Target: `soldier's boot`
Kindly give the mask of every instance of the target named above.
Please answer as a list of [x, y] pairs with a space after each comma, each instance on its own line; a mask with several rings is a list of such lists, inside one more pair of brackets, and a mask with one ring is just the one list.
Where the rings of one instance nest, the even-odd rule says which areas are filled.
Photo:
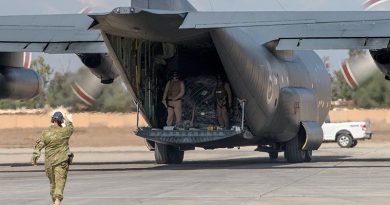
[[61, 203], [62, 202], [58, 199], [56, 199], [54, 203], [54, 205], [60, 205]]

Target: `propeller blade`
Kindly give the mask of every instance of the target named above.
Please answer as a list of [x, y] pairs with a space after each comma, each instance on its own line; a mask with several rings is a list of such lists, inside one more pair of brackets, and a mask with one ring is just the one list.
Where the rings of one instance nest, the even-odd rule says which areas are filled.
[[[342, 72], [349, 86], [354, 89], [358, 88], [362, 84], [371, 77], [375, 72], [379, 70], [379, 69], [369, 52], [366, 53], [366, 54], [353, 57], [349, 59], [342, 63]], [[363, 3], [364, 8], [369, 11], [386, 11], [390, 10], [390, 0], [368, 0]]]
[[23, 67], [26, 68], [30, 68], [32, 59], [32, 53], [30, 52], [24, 52], [23, 55]]
[[72, 90], [75, 95], [86, 104], [86, 105], [91, 106], [95, 103], [96, 99], [100, 96], [104, 85], [100, 83], [100, 79], [96, 78], [93, 74], [88, 71], [84, 74], [82, 79], [75, 80], [71, 85]]
[[355, 89], [357, 88], [375, 74], [375, 72], [379, 70], [377, 66], [369, 53], [366, 53], [366, 54], [353, 57], [345, 61], [342, 65], [342, 72], [344, 77], [348, 84], [351, 88]]
[[390, 0], [368, 0], [363, 3], [363, 7], [367, 10], [374, 11], [388, 11], [390, 8]]

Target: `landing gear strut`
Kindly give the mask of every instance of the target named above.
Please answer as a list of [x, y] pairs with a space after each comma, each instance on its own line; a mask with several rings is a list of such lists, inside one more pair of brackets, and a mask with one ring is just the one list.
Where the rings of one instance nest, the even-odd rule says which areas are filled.
[[278, 158], [278, 152], [276, 151], [271, 151], [273, 152], [269, 152], [269, 156], [270, 160], [277, 160]]
[[154, 149], [155, 159], [157, 164], [180, 164], [183, 162], [184, 156], [184, 151], [179, 150], [178, 148], [173, 146], [157, 143], [155, 143], [155, 151]]

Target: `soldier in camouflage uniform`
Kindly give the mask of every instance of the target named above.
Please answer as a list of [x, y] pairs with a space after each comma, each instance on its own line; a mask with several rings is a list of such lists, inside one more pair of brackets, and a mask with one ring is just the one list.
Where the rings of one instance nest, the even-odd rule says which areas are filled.
[[44, 130], [41, 136], [37, 141], [34, 150], [32, 158], [32, 164], [36, 165], [38, 159], [39, 159], [42, 149], [45, 148], [45, 170], [46, 174], [49, 179], [50, 183], [50, 192], [53, 202], [53, 204], [58, 205], [63, 199], [63, 193], [67, 177], [69, 166], [71, 162], [73, 156], [69, 149], [69, 139], [73, 132], [73, 125], [71, 121], [71, 115], [67, 116], [64, 121], [64, 115], [60, 112], [56, 112], [52, 117], [51, 121], [53, 124], [48, 128]]
[[227, 129], [231, 128], [230, 127], [229, 122], [229, 116], [228, 111], [232, 106], [232, 94], [229, 83], [225, 82], [223, 76], [219, 74], [218, 76], [217, 74], [217, 82], [213, 92], [216, 99], [216, 111], [217, 117], [220, 127]]

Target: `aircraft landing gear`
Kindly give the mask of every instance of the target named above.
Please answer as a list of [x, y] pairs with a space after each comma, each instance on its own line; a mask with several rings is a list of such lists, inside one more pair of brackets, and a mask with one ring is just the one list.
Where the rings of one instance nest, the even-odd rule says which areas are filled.
[[305, 160], [303, 161], [307, 162], [311, 162], [312, 158], [312, 150], [306, 150], [305, 153]]
[[270, 160], [277, 160], [278, 158], [278, 152], [276, 151], [272, 151], [274, 152], [269, 152], [269, 156]]
[[287, 162], [290, 163], [297, 163], [310, 162], [312, 159], [312, 151], [310, 150], [302, 150], [301, 148], [302, 143], [300, 141], [298, 135], [291, 140], [286, 143], [285, 147], [284, 156]]
[[179, 150], [178, 148], [173, 146], [157, 143], [155, 143], [155, 151], [154, 149], [155, 159], [157, 164], [180, 164], [183, 162], [184, 156], [184, 151]]

